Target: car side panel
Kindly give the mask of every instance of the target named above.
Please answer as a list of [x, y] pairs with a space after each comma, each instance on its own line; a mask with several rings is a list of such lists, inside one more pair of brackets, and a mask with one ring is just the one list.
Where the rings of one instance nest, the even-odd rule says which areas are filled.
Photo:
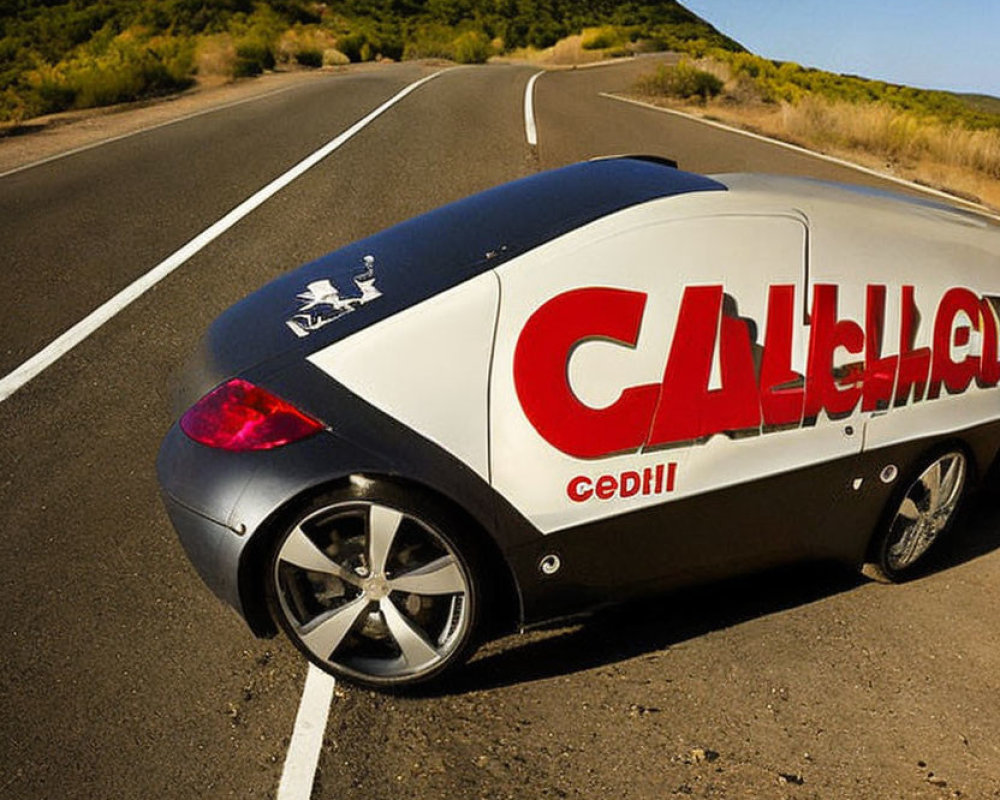
[[[928, 451], [947, 442], [964, 442], [972, 456], [973, 478], [982, 476], [996, 460], [1000, 435], [1000, 423], [992, 422], [942, 436], [927, 437], [807, 467], [797, 471], [738, 484], [714, 492], [554, 532], [512, 554], [511, 563], [520, 580], [525, 619], [529, 625], [613, 602], [804, 561], [834, 561], [856, 568], [865, 561], [869, 544], [893, 495]], [[812, 498], [817, 486], [836, 486], [838, 499], [810, 524], [799, 524], [799, 513], [811, 514]], [[731, 545], [740, 539], [771, 544], [769, 551], [756, 550], [752, 560]], [[543, 558], [556, 554], [562, 566], [551, 576], [539, 569]], [[885, 465], [898, 467], [896, 479], [887, 483], [880, 478]]]
[[[488, 388], [496, 315], [499, 304], [499, 282], [492, 270], [308, 356], [309, 361], [356, 395], [451, 453], [485, 480], [489, 481], [488, 432]], [[336, 428], [342, 421], [331, 415], [328, 423]]]
[[[865, 378], [860, 405], [877, 406], [865, 414], [865, 449], [878, 449], [938, 434], [960, 431], [1000, 417], [1000, 394], [997, 389], [998, 296], [1000, 292], [1000, 235], [959, 216], [958, 212], [911, 206], [904, 215], [898, 206], [873, 206], [860, 213], [850, 204], [817, 197], [811, 204], [810, 304], [819, 286], [836, 286], [837, 317], [864, 333], [863, 348], [840, 349], [844, 362], [864, 362], [866, 370], [882, 359], [881, 371], [891, 374], [881, 391]], [[957, 371], [970, 379], [935, 380], [935, 375], [952, 375]], [[923, 376], [910, 388], [904, 380], [904, 373]], [[904, 370], [898, 362], [902, 353], [912, 363]]]
[[[779, 287], [786, 302], [785, 355], [790, 380], [801, 382], [806, 360], [804, 313], [806, 225], [797, 215], [733, 214], [674, 219], [655, 203], [602, 222], [500, 269], [503, 293], [491, 387], [493, 477], [496, 490], [546, 534], [651, 506], [655, 506], [859, 452], [862, 440], [825, 418], [805, 423], [800, 395], [785, 424], [769, 427], [762, 417], [755, 373], [770, 334], [768, 310], [773, 287]], [[732, 422], [711, 433], [710, 405]], [[817, 509], [825, 509], [829, 496], [814, 492]], [[546, 352], [547, 341], [561, 342], [559, 351]]]

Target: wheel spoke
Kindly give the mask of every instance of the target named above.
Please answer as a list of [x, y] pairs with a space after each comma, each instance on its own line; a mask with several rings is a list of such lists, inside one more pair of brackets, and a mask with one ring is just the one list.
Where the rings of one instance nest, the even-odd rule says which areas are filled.
[[943, 494], [942, 506], [951, 505], [958, 497], [964, 470], [961, 460], [957, 457], [953, 457], [950, 462], [945, 473], [942, 483], [942, 496]]
[[381, 610], [390, 632], [402, 651], [403, 656], [410, 668], [417, 668], [439, 657], [437, 650], [428, 642], [423, 633], [412, 624], [397, 608], [388, 596], [379, 601]]
[[282, 545], [279, 556], [280, 560], [294, 565], [306, 570], [330, 574], [354, 585], [359, 585], [360, 581], [358, 577], [332, 560], [318, 547], [311, 540], [300, 527], [296, 527]]
[[423, 595], [439, 595], [464, 593], [467, 587], [457, 561], [453, 556], [447, 555], [389, 581], [389, 589]]
[[891, 553], [894, 558], [897, 565], [907, 565], [914, 559], [914, 555], [920, 545], [921, 539], [921, 529], [919, 525], [909, 525], [904, 530], [899, 540], [891, 549]]
[[898, 514], [909, 520], [914, 521], [918, 519], [920, 515], [920, 512], [914, 500], [907, 496], [902, 503], [898, 511]]
[[372, 505], [369, 513], [368, 524], [368, 529], [370, 568], [373, 574], [384, 574], [387, 559], [402, 518], [402, 514], [394, 509], [379, 505]]
[[929, 496], [928, 508], [931, 512], [937, 509], [941, 492], [941, 466], [939, 460], [925, 471], [920, 480], [928, 492]]
[[300, 633], [303, 643], [311, 650], [323, 659], [329, 659], [368, 606], [370, 601], [363, 594], [354, 600], [331, 611], [324, 613], [304, 626]]

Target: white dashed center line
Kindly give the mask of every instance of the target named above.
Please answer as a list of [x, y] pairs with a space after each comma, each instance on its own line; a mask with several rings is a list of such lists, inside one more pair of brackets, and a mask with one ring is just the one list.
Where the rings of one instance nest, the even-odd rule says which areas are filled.
[[544, 70], [533, 75], [529, 80], [526, 86], [524, 101], [524, 112], [526, 139], [529, 145], [533, 147], [537, 146], [538, 140], [534, 110], [533, 93], [535, 84], [538, 78], [544, 74]]
[[335, 686], [335, 679], [310, 663], [277, 794], [277, 800], [309, 800], [311, 794]]

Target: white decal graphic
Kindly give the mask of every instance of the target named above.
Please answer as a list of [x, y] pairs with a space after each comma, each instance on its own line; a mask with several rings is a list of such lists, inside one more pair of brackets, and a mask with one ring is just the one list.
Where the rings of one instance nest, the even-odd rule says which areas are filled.
[[361, 296], [342, 297], [338, 289], [327, 279], [315, 281], [308, 284], [305, 291], [296, 296], [303, 304], [295, 315], [285, 322], [298, 337], [304, 337], [382, 295], [375, 285], [375, 256], [367, 255], [362, 259], [366, 269], [352, 278]]

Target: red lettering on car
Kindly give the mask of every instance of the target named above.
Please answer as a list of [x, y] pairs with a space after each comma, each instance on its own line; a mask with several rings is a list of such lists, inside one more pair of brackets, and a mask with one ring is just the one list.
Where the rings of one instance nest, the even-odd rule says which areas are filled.
[[[719, 432], [757, 427], [760, 423], [760, 407], [749, 333], [743, 321], [723, 314], [723, 286], [687, 287], [683, 296], [676, 330], [662, 381], [660, 398], [648, 440], [650, 446], [696, 439]], [[719, 343], [722, 388], [714, 390], [708, 389], [717, 336]]]
[[794, 334], [794, 309], [795, 285], [770, 286], [768, 303], [766, 335], [761, 366], [760, 389], [760, 401], [764, 425], [778, 426], [801, 422], [805, 392], [802, 376], [791, 368], [793, 338]]
[[901, 322], [899, 342], [900, 358], [896, 382], [895, 405], [900, 407], [908, 402], [912, 392], [914, 402], [922, 400], [925, 392], [930, 368], [931, 352], [929, 348], [912, 348], [916, 338], [917, 321], [919, 314], [914, 299], [914, 287], [905, 285], [902, 289], [901, 310]]
[[968, 289], [952, 288], [943, 297], [939, 305], [934, 324], [931, 384], [928, 394], [929, 399], [939, 397], [942, 382], [950, 393], [961, 393], [966, 390], [979, 369], [978, 358], [971, 353], [959, 362], [952, 361], [952, 344], [955, 339], [955, 324], [960, 314], [964, 315], [978, 331], [981, 327], [980, 318], [980, 298]]
[[577, 476], [571, 480], [567, 488], [567, 493], [570, 499], [576, 502], [582, 502], [590, 498], [593, 494], [593, 485], [591, 480], [584, 476]]
[[647, 296], [643, 293], [607, 288], [574, 289], [549, 300], [530, 317], [519, 338], [514, 355], [514, 383], [524, 412], [543, 438], [565, 453], [583, 458], [602, 456], [610, 453], [636, 450], [645, 442], [650, 420], [659, 394], [659, 386], [654, 384], [626, 389], [614, 404], [604, 409], [593, 409], [580, 402], [568, 383], [568, 363], [573, 350], [584, 341], [601, 338], [629, 347], [636, 345]]
[[[569, 383], [568, 363], [574, 349], [587, 340], [600, 339], [635, 348], [647, 300], [646, 293], [605, 287], [573, 289], [551, 299], [531, 314], [520, 335], [514, 353], [514, 385], [524, 413], [541, 436], [560, 451], [578, 458], [592, 458], [699, 440], [718, 434], [796, 424], [824, 413], [835, 419], [850, 415], [860, 406], [866, 412], [939, 397], [943, 386], [951, 395], [965, 392], [973, 380], [983, 389], [1000, 384], [1000, 350], [996, 298], [981, 298], [967, 288], [950, 288], [940, 299], [932, 330], [932, 347], [914, 348], [920, 315], [912, 286], [901, 286], [898, 354], [884, 353], [887, 288], [881, 285], [867, 285], [864, 326], [839, 316], [837, 284], [814, 285], [805, 376], [793, 371], [791, 362], [795, 328], [795, 285], [769, 286], [766, 333], [758, 376], [747, 322], [727, 312], [723, 285], [685, 287], [678, 317], [661, 383], [627, 387], [608, 408], [593, 409], [578, 399]], [[602, 476], [594, 482], [581, 476], [568, 489], [571, 498], [580, 502], [594, 496], [600, 499], [661, 491], [649, 485], [656, 473]], [[721, 387], [709, 389], [715, 353], [719, 358]], [[953, 348], [969, 349], [959, 361], [953, 360]], [[838, 368], [843, 352], [857, 359]]]
[[607, 501], [616, 498], [626, 499], [638, 496], [649, 496], [670, 493], [675, 490], [677, 466], [675, 462], [643, 468], [641, 472], [634, 470], [626, 470], [616, 475], [606, 474], [593, 478], [581, 475], [575, 477], [569, 481], [566, 491], [570, 500], [580, 503], [593, 499]]
[[862, 411], [883, 410], [891, 405], [894, 385], [899, 363], [899, 355], [883, 356], [885, 311], [886, 305], [886, 287], [879, 285], [868, 285], [866, 296], [865, 357], [862, 391]]

